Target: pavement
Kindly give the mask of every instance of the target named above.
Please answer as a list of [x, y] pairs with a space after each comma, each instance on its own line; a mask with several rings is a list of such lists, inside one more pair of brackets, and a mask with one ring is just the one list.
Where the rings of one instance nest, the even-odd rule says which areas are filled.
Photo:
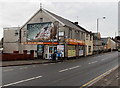
[[11, 61], [2, 61], [2, 64], [0, 64], [0, 67], [6, 67], [11, 66], [15, 66], [28, 65], [37, 64], [41, 64], [52, 63], [63, 62], [59, 60], [55, 61], [49, 60], [35, 59], [36, 60], [25, 60]]
[[92, 85], [93, 86], [100, 86], [101, 88], [105, 88], [105, 86], [108, 87], [116, 87], [120, 88], [120, 65], [119, 67], [115, 69], [109, 74], [105, 76], [101, 79]]
[[72, 60], [71, 60], [55, 63], [38, 64], [26, 65], [16, 66], [2, 67], [2, 85], [3, 87], [8, 86], [22, 86], [21, 88], [25, 88], [23, 86], [59, 86], [77, 86], [78, 88], [82, 86], [92, 82], [91, 80], [96, 79], [101, 75], [106, 73], [108, 71], [112, 69], [117, 66], [118, 66], [118, 60], [120, 60], [120, 58], [118, 58], [118, 52], [109, 52], [111, 53], [106, 53], [97, 55], [89, 56], [89, 57]]
[[[0, 63], [0, 67], [4, 67], [13, 66], [17, 66], [26, 65], [39, 64], [53, 63], [55, 63], [65, 61], [67, 60], [59, 60], [55, 61], [42, 59], [36, 59], [32, 60], [24, 60], [10, 61], [1, 61]], [[85, 57], [83, 57], [77, 58], [77, 59], [91, 57], [89, 56]], [[96, 55], [91, 55], [94, 56], [98, 56]], [[73, 59], [70, 60], [76, 59], [74, 57]], [[110, 53], [112, 52], [108, 52], [106, 53]], [[102, 54], [97, 54], [100, 55]], [[114, 50], [113, 52], [115, 52]], [[105, 54], [105, 53], [104, 52], [104, 54]], [[1, 54], [0, 53], [0, 55], [1, 55]]]

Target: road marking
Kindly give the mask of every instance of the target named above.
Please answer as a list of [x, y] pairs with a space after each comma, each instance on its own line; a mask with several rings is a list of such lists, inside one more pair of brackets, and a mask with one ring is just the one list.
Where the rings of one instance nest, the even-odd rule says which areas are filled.
[[93, 85], [95, 83], [101, 79], [108, 74], [109, 74], [114, 70], [118, 68], [118, 66], [115, 66], [115, 67], [109, 70], [97, 77], [85, 84], [80, 87], [80, 88], [84, 88], [84, 87]]
[[56, 64], [54, 63], [49, 63], [52, 64]]
[[101, 61], [106, 60], [110, 58], [106, 58], [102, 59], [103, 60]]
[[73, 69], [80, 67], [81, 66], [77, 66], [69, 68], [70, 70]]
[[93, 64], [98, 62], [99, 61], [96, 61], [88, 63], [89, 64]]
[[102, 61], [104, 60], [106, 59], [102, 59]]
[[67, 69], [62, 69], [64, 70], [60, 70], [59, 72], [63, 72], [69, 70]]
[[47, 64], [42, 64], [45, 65], [49, 65]]
[[91, 62], [93, 63], [97, 63], [99, 61], [93, 61], [95, 62]]
[[2, 70], [5, 72], [14, 70], [12, 69], [6, 69], [8, 70]]
[[90, 64], [92, 63], [87, 63]]
[[1, 87], [9, 86], [21, 83], [29, 81], [43, 77], [41, 76], [36, 76], [38, 77], [34, 77], [27, 79], [15, 82], [4, 85]]
[[19, 68], [22, 69], [27, 69], [29, 67], [21, 67], [23, 68]]
[[35, 65], [32, 67], [37, 67]]
[[77, 66], [73, 67], [61, 70], [58, 72], [62, 72], [73, 69], [80, 67], [81, 66]]

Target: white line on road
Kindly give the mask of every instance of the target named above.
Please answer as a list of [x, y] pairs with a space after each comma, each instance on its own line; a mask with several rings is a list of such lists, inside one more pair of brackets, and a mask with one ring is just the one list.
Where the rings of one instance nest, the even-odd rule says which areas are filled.
[[103, 60], [101, 61], [106, 60], [110, 58], [105, 58], [100, 60]]
[[14, 70], [12, 69], [6, 69], [8, 70], [2, 70], [5, 72]]
[[45, 65], [49, 65], [47, 64], [42, 64]]
[[69, 68], [70, 70], [73, 69], [80, 67], [81, 66], [77, 66]]
[[97, 63], [99, 61], [93, 61], [95, 62], [91, 62], [93, 63]]
[[37, 67], [35, 65], [32, 67]]
[[96, 61], [88, 63], [89, 64], [93, 64], [98, 62], [99, 61]]
[[21, 83], [25, 82], [36, 79], [43, 77], [41, 76], [36, 76], [38, 77], [34, 77], [27, 79], [16, 82], [7, 84], [2, 86], [2, 87], [9, 86]]
[[62, 69], [64, 70], [60, 70], [59, 72], [63, 72], [69, 70], [67, 69]]
[[104, 60], [106, 59], [102, 59], [102, 61]]
[[56, 64], [54, 63], [49, 63], [52, 64]]
[[27, 69], [29, 67], [21, 67], [23, 68], [19, 68], [22, 69]]
[[80, 67], [81, 66], [74, 66], [76, 67], [73, 67], [66, 69], [61, 70], [58, 72], [62, 72], [73, 69]]

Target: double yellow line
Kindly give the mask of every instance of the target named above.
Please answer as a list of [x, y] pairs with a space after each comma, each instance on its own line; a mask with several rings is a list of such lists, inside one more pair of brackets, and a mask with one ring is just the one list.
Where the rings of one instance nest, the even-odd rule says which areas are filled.
[[109, 70], [101, 75], [97, 77], [85, 84], [80, 87], [81, 88], [82, 88], [93, 85], [95, 83], [104, 77], [108, 74], [112, 72], [114, 70], [118, 68], [118, 66], [115, 66], [115, 67]]

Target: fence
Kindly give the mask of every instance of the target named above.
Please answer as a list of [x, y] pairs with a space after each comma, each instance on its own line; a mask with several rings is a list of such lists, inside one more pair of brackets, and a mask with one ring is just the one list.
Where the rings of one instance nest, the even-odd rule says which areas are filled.
[[7, 61], [20, 60], [29, 60], [34, 59], [34, 52], [32, 52], [29, 54], [25, 53], [27, 52], [25, 50], [23, 54], [19, 54], [19, 52], [18, 51], [14, 51], [14, 53], [5, 53], [1, 54], [2, 58], [0, 58], [2, 61]]

